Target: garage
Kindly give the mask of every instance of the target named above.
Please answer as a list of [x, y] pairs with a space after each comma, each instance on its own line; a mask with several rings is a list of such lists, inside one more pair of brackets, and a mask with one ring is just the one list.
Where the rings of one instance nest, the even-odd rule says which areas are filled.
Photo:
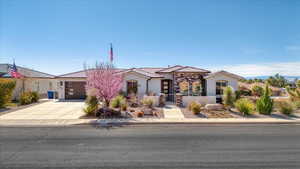
[[84, 99], [86, 98], [86, 94], [85, 87], [86, 82], [70, 81], [66, 81], [65, 84], [65, 99]]

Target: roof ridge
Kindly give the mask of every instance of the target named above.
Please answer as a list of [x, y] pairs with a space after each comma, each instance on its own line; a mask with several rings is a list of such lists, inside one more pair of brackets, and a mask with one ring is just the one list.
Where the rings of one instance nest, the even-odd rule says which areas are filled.
[[[19, 68], [26, 69], [27, 70], [36, 72], [48, 75], [49, 76], [51, 76], [55, 77], [55, 75], [43, 72], [30, 68], [25, 67], [16, 65], [18, 69]], [[13, 65], [8, 63], [3, 63], [0, 65], [4, 65], [11, 66]]]

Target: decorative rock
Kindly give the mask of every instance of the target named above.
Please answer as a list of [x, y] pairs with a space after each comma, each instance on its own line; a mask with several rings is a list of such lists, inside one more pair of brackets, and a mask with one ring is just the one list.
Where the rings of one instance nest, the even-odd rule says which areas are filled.
[[205, 107], [206, 110], [224, 110], [224, 106], [221, 104], [206, 104]]
[[142, 111], [145, 115], [153, 115], [153, 112], [151, 108], [143, 108]]

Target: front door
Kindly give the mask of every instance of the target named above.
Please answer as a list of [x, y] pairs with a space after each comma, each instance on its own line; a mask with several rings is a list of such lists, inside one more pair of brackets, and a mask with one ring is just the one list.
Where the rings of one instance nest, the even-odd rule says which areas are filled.
[[162, 80], [161, 83], [161, 93], [164, 93], [166, 96], [166, 101], [173, 101], [173, 93], [172, 80], [166, 79], [164, 80]]

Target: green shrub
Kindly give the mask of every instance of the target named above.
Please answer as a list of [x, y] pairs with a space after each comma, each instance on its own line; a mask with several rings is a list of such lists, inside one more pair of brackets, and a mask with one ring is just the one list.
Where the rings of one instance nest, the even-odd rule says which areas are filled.
[[242, 99], [240, 99], [236, 101], [234, 105], [235, 105], [235, 106], [238, 110], [240, 112], [244, 114], [244, 115], [248, 115], [252, 114], [255, 108], [255, 106], [251, 100], [244, 98]]
[[126, 102], [125, 98], [123, 96], [119, 95], [117, 96], [111, 100], [110, 105], [112, 108], [120, 108], [122, 103]]
[[24, 105], [31, 104], [33, 99], [33, 96], [31, 92], [23, 92], [20, 96], [20, 100], [19, 100], [21, 105]]
[[273, 107], [274, 102], [273, 101], [270, 97], [270, 91], [268, 85], [266, 85], [265, 89], [262, 96], [256, 101], [256, 108], [259, 113], [262, 114], [270, 115], [272, 113]]
[[227, 86], [224, 90], [223, 101], [223, 105], [224, 103], [225, 107], [229, 108], [233, 107], [235, 99], [235, 95], [231, 86]]
[[147, 98], [143, 98], [141, 101], [141, 103], [145, 106], [149, 108], [152, 108], [153, 106], [154, 101], [151, 99]]
[[7, 104], [11, 102], [13, 91], [16, 85], [16, 81], [15, 80], [7, 79], [0, 79], [0, 108], [2, 108], [6, 106]]
[[36, 102], [38, 102], [39, 98], [39, 96], [38, 92], [33, 92], [29, 91], [27, 92], [23, 92], [20, 97], [20, 104], [23, 105], [30, 104]]
[[263, 95], [264, 90], [261, 86], [255, 85], [253, 87], [252, 85], [251, 91], [253, 92], [251, 92], [253, 96], [258, 96], [259, 97]]
[[88, 96], [85, 102], [86, 106], [87, 105], [83, 110], [87, 115], [95, 115], [98, 109], [99, 104], [98, 99], [94, 96]]
[[31, 92], [32, 98], [32, 102], [38, 102], [40, 97], [39, 96], [38, 92]]
[[192, 108], [193, 106], [199, 104], [197, 102], [193, 101], [191, 101], [188, 105], [188, 110], [191, 111], [192, 111]]
[[192, 105], [191, 109], [192, 113], [196, 115], [200, 113], [201, 109], [201, 105], [197, 103], [193, 105]]
[[297, 101], [293, 102], [294, 105], [296, 109], [300, 109], [300, 101]]
[[277, 104], [276, 104], [280, 112], [284, 114], [288, 115], [292, 114], [295, 109], [295, 107], [291, 102], [285, 101], [279, 101], [281, 102], [277, 102]]

